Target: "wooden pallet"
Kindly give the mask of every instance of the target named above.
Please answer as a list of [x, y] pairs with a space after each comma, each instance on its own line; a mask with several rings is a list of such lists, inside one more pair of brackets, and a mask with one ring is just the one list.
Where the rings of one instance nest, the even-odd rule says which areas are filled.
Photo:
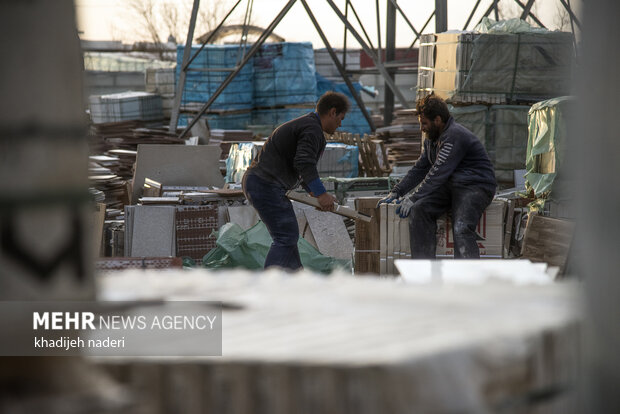
[[[334, 135], [326, 135], [328, 142], [337, 142], [349, 145], [357, 146], [359, 151], [359, 176], [378, 177], [389, 176], [392, 170], [387, 161], [387, 154], [383, 141], [377, 140], [375, 136], [364, 134], [361, 138], [359, 134], [336, 132]], [[382, 155], [383, 163], [379, 160], [378, 153]]]

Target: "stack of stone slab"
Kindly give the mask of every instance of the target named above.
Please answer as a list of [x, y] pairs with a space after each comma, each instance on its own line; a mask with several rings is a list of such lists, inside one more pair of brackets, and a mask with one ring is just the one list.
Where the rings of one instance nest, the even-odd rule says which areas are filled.
[[160, 96], [156, 94], [139, 91], [128, 91], [120, 93], [104, 95], [93, 95], [89, 97], [89, 105], [91, 118], [94, 123], [105, 123], [131, 120], [152, 121], [163, 119], [162, 101]]
[[145, 88], [147, 92], [155, 93], [160, 95], [162, 100], [162, 106], [164, 117], [169, 118], [174, 105], [175, 89], [175, 72], [174, 68], [147, 68], [145, 74]]
[[570, 75], [574, 60], [573, 39], [571, 33], [543, 31], [533, 31], [520, 33], [497, 33], [451, 32], [421, 35], [421, 41], [417, 91], [418, 99], [432, 93], [453, 103], [477, 103], [500, 104], [518, 102], [534, 102], [558, 96], [566, 95], [570, 90]]

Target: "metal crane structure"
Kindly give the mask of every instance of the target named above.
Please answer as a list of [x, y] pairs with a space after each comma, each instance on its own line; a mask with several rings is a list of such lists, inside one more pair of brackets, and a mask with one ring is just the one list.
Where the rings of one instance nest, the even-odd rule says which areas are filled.
[[[381, 74], [385, 82], [384, 119], [385, 125], [391, 122], [395, 97], [404, 108], [409, 108], [412, 103], [406, 101], [402, 93], [393, 80], [399, 66], [405, 62], [395, 61], [396, 27], [396, 17], [398, 12], [412, 31], [415, 37], [408, 49], [413, 48], [430, 24], [431, 20], [435, 21], [435, 34], [448, 30], [447, 18], [448, 14], [447, 0], [435, 0], [435, 8], [418, 31], [395, 0], [387, 0], [387, 7], [385, 25], [385, 49], [381, 50], [381, 23], [379, 9], [379, 0], [375, 0], [376, 9], [377, 47], [374, 46], [351, 0], [345, 0], [344, 12], [331, 0], [325, 0], [344, 25], [342, 63], [339, 59], [315, 17], [307, 0], [289, 0], [246, 52], [247, 32], [242, 30], [239, 44], [240, 48], [240, 57], [235, 67], [226, 69], [218, 68], [217, 71], [226, 71], [230, 73], [179, 135], [183, 138], [190, 130], [258, 50], [297, 1], [301, 2], [307, 14], [322, 40], [339, 73], [373, 132], [375, 126], [359, 94], [355, 89], [346, 70], [346, 49], [348, 34], [352, 35], [373, 62], [377, 71]], [[192, 70], [189, 66], [204, 47], [217, 36], [218, 32], [225, 26], [226, 21], [243, 0], [238, 0], [215, 29], [202, 38], [201, 47], [191, 56], [191, 48], [200, 0], [194, 0], [183, 58], [169, 128], [170, 132], [176, 132], [187, 72]], [[532, 11], [536, 0], [513, 0], [522, 10], [520, 18], [525, 19], [529, 17], [539, 26], [545, 28], [543, 24]], [[572, 10], [569, 0], [559, 0], [569, 15], [574, 38], [575, 25], [581, 30], [581, 23]], [[490, 4], [478, 22], [493, 13], [497, 21], [499, 17], [499, 0], [489, 0]], [[472, 20], [483, 0], [477, 0], [462, 30], [474, 27]], [[243, 25], [250, 28], [250, 18], [253, 6], [253, 0], [247, 0], [246, 12]], [[349, 19], [349, 9], [357, 22], [363, 34], [356, 30]]]

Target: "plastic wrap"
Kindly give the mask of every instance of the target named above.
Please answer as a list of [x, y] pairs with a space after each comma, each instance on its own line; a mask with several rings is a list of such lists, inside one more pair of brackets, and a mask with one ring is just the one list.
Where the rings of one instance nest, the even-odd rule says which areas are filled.
[[[194, 71], [190, 69], [203, 69], [234, 68], [237, 64], [242, 51], [238, 45], [206, 45], [190, 65], [187, 71], [182, 103], [198, 102], [202, 104], [208, 100], [230, 73], [230, 71]], [[214, 109], [251, 109], [253, 105], [254, 74], [253, 67], [250, 60], [241, 70], [218, 97], [210, 107]], [[176, 78], [178, 83], [183, 56], [184, 46], [180, 45], [177, 48], [177, 59]], [[193, 45], [192, 50], [192, 55], [198, 50], [199, 46]]]
[[[335, 83], [317, 73], [316, 75], [317, 93], [317, 99], [327, 91], [333, 91], [342, 93], [350, 99], [351, 109], [346, 115], [338, 131], [363, 134], [366, 133], [371, 133], [370, 127], [362, 112], [356, 103], [345, 82]], [[353, 86], [358, 93], [360, 93], [362, 89], [362, 85], [358, 82], [353, 82]], [[369, 107], [366, 111], [370, 112]]]
[[316, 88], [314, 54], [311, 42], [297, 43], [283, 42], [263, 44], [253, 58], [254, 82], [254, 107], [266, 107], [313, 103], [316, 101]]
[[[240, 267], [252, 270], [258, 270], [263, 268], [266, 257], [272, 242], [271, 238], [263, 222], [259, 221], [256, 225], [245, 231], [235, 223], [226, 223], [217, 234], [216, 248], [210, 251], [202, 260], [202, 266], [211, 269]], [[302, 264], [304, 268], [323, 273], [330, 273], [336, 269], [351, 269], [351, 261], [324, 256], [307, 241], [300, 237], [297, 242]]]

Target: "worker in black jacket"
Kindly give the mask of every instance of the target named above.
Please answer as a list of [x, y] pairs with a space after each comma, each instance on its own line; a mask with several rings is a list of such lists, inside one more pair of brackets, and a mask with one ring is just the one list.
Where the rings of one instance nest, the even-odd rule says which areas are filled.
[[484, 211], [492, 201], [496, 188], [496, 183], [493, 166], [481, 142], [473, 133], [454, 121], [445, 102], [441, 99], [431, 95], [419, 101], [416, 106], [421, 129], [426, 137], [420, 157], [399, 184], [395, 186], [390, 194], [378, 203], [398, 202], [399, 198], [403, 197], [396, 211], [402, 219], [409, 216], [411, 258], [435, 258], [436, 244], [436, 220], [441, 214], [451, 210], [455, 248], [454, 252], [455, 258], [479, 258], [479, 250], [476, 238], [476, 227]]
[[276, 266], [289, 270], [296, 270], [302, 267], [297, 244], [299, 236], [298, 225], [291, 202], [286, 196], [287, 191], [300, 185], [317, 199], [323, 211], [333, 211], [336, 200], [331, 194], [327, 193], [319, 177], [317, 164], [326, 146], [324, 132], [331, 134], [339, 127], [350, 107], [348, 99], [342, 94], [334, 92], [327, 92], [319, 99], [315, 111], [285, 123], [275, 129], [245, 174], [243, 180], [243, 189], [247, 199], [254, 207], [265, 224], [273, 240], [264, 267]]

